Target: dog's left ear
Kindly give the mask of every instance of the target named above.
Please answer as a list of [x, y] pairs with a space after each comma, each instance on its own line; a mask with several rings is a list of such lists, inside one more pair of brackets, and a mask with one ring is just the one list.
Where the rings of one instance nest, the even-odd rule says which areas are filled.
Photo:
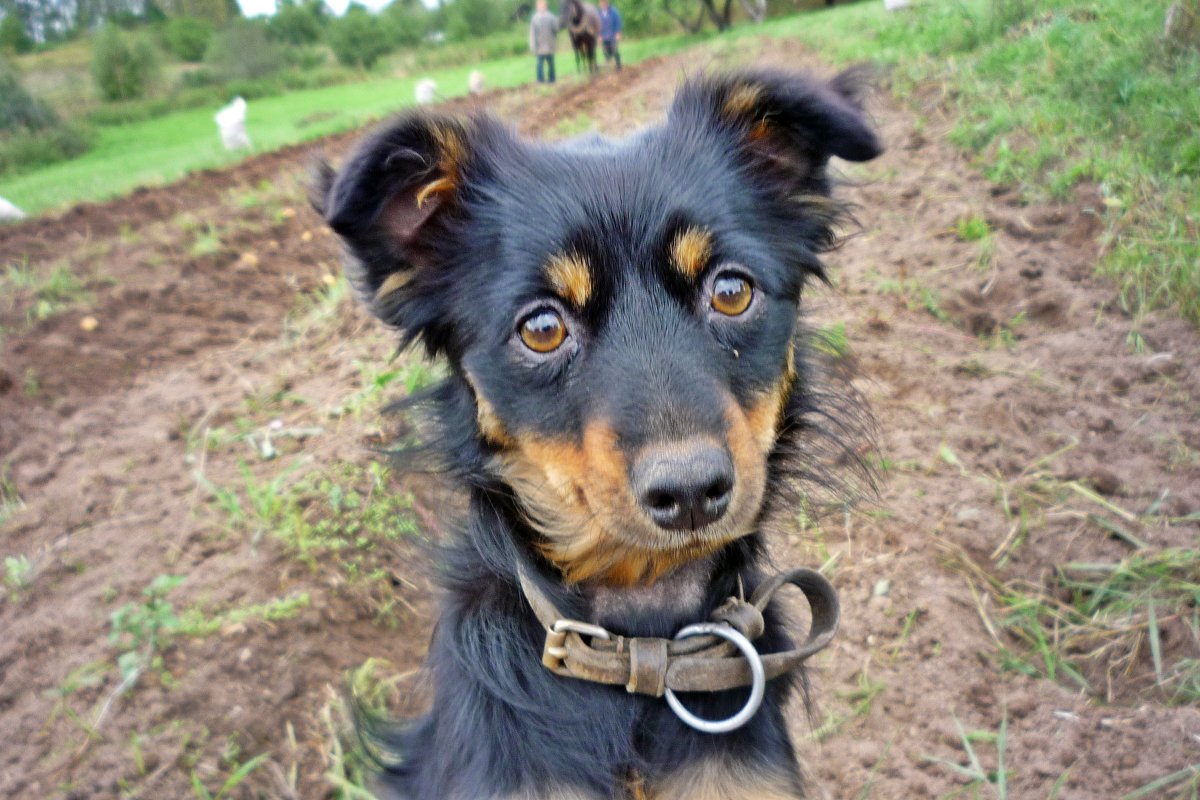
[[864, 115], [858, 99], [863, 74], [852, 69], [825, 83], [799, 75], [779, 72], [753, 72], [703, 77], [686, 84], [676, 96], [669, 117], [669, 124], [685, 128], [694, 126], [729, 128], [739, 140], [743, 152], [759, 168], [791, 182], [822, 177], [830, 155], [853, 161], [867, 161], [883, 153], [883, 148]]

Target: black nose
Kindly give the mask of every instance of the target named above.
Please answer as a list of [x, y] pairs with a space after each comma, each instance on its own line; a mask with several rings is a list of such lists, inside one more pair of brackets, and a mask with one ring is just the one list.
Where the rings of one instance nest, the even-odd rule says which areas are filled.
[[722, 517], [728, 508], [733, 488], [734, 472], [732, 462], [724, 450], [712, 444], [691, 445], [682, 449], [647, 453], [636, 462], [631, 476], [632, 486], [642, 506], [661, 528], [669, 530], [695, 530], [712, 523]]

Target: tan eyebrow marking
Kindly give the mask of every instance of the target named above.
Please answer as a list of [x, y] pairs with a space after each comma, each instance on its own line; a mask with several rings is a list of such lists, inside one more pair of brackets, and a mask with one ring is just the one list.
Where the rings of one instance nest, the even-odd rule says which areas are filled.
[[679, 233], [675, 238], [671, 246], [671, 256], [672, 266], [684, 276], [690, 280], [695, 280], [707, 265], [712, 251], [712, 235], [709, 231], [696, 227], [689, 227]]
[[555, 254], [548, 260], [544, 268], [545, 274], [555, 292], [577, 308], [582, 308], [590, 299], [592, 292], [592, 281], [588, 262], [580, 255], [573, 253]]
[[726, 116], [737, 121], [741, 121], [750, 116], [759, 104], [761, 97], [761, 88], [748, 84], [741, 84], [730, 89], [725, 99], [722, 110]]

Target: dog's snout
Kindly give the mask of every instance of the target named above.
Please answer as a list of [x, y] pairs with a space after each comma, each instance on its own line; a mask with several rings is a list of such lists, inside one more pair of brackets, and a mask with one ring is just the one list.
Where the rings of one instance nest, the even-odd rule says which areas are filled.
[[646, 453], [636, 462], [631, 476], [632, 486], [641, 505], [659, 527], [669, 530], [697, 530], [720, 519], [728, 509], [734, 485], [734, 469], [730, 457], [723, 449], [711, 444], [704, 444], [680, 450]]

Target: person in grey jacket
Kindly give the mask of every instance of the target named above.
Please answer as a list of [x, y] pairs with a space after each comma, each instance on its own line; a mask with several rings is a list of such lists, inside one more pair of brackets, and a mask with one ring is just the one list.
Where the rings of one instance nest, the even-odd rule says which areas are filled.
[[547, 0], [537, 0], [535, 13], [530, 21], [530, 48], [536, 56], [536, 74], [538, 83], [547, 82], [543, 67], [548, 65], [548, 83], [555, 83], [555, 55], [559, 25], [559, 19], [547, 10]]

